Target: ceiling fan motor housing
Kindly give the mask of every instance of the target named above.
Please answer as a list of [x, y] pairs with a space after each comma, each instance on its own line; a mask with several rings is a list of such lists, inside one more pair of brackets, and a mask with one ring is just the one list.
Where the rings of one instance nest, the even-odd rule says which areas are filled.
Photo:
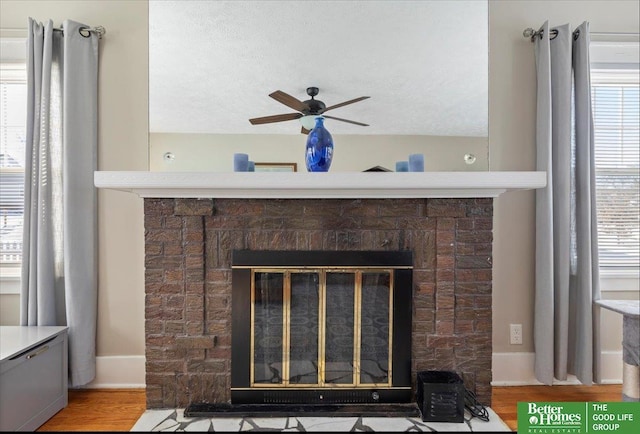
[[326, 107], [326, 106], [322, 101], [313, 99], [313, 96], [312, 99], [304, 101], [304, 102], [308, 107], [308, 109], [302, 112], [306, 115], [317, 115], [322, 113], [322, 112]]
[[327, 107], [323, 102], [319, 100], [315, 100], [314, 98], [319, 92], [319, 87], [308, 87], [305, 92], [312, 98], [303, 102], [309, 109], [302, 111], [306, 115], [316, 115], [320, 114]]

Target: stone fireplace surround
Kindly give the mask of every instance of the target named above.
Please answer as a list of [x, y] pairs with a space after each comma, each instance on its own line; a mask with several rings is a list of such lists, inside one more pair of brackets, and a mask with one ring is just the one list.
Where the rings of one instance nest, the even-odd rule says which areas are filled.
[[184, 407], [194, 402], [222, 403], [230, 400], [231, 322], [231, 252], [235, 249], [280, 250], [412, 250], [414, 259], [413, 290], [412, 375], [414, 389], [417, 372], [424, 370], [454, 370], [463, 376], [466, 387], [476, 392], [479, 402], [491, 406], [492, 244], [493, 198], [300, 199], [238, 198], [207, 199], [184, 198], [144, 198], [145, 245], [145, 328], [147, 409]]
[[424, 370], [455, 370], [463, 377], [466, 387], [476, 392], [479, 402], [487, 406], [491, 405], [493, 199], [506, 192], [547, 187], [547, 174], [543, 171], [440, 172], [406, 173], [337, 172], [329, 174], [307, 173], [234, 173], [198, 172], [95, 171], [95, 187], [133, 193], [144, 199], [145, 243], [145, 337], [147, 409], [173, 409], [197, 402], [222, 403], [229, 401], [231, 338], [231, 253], [232, 249], [289, 250], [412, 250], [413, 256], [412, 382], [415, 389], [417, 372]]

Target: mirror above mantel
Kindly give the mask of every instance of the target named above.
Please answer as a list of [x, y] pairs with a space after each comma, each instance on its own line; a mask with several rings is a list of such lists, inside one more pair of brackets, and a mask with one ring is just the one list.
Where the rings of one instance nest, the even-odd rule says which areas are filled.
[[319, 87], [317, 98], [329, 106], [363, 96], [371, 98], [331, 110], [331, 116], [368, 124], [363, 126], [327, 118], [325, 125], [334, 137], [335, 147], [331, 172], [362, 171], [377, 165], [394, 170], [396, 161], [405, 160], [410, 153], [424, 153], [426, 171], [488, 171], [488, 2], [481, 0], [341, 1], [319, 0], [297, 1], [183, 1], [149, 0], [149, 71], [150, 171], [233, 171], [233, 153], [248, 153], [255, 162], [297, 163], [298, 171], [306, 171], [304, 160], [305, 136], [298, 119], [252, 126], [250, 118], [296, 112], [268, 95], [277, 90], [307, 101], [306, 87]]

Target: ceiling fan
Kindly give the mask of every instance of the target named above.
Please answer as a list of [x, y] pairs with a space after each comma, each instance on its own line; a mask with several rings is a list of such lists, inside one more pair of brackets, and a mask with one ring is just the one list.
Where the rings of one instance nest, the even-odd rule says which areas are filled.
[[[314, 117], [320, 115], [326, 118], [340, 121], [362, 126], [368, 126], [368, 124], [326, 115], [324, 113], [330, 110], [370, 98], [369, 96], [360, 97], [327, 107], [324, 102], [314, 98], [319, 92], [318, 87], [307, 87], [306, 92], [311, 98], [303, 102], [284, 92], [278, 90], [268, 95], [277, 101], [293, 109], [298, 111], [298, 113], [288, 113], [249, 119], [250, 123], [254, 125], [279, 122], [303, 118], [307, 116]], [[303, 126], [300, 133], [308, 134], [310, 130]]]

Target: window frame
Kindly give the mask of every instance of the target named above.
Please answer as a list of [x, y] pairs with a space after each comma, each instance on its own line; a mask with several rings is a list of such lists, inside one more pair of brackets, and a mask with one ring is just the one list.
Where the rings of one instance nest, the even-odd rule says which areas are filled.
[[[6, 83], [23, 83], [26, 85], [27, 80], [26, 73], [27, 68], [26, 61], [26, 49], [22, 54], [18, 48], [20, 44], [26, 48], [26, 32], [14, 32], [9, 36], [4, 36], [4, 30], [0, 36], [0, 44], [2, 44], [2, 57], [0, 60], [0, 79]], [[20, 290], [21, 274], [21, 262], [9, 263], [0, 262], [0, 294], [4, 295], [9, 294], [19, 294]], [[6, 173], [17, 172], [15, 171], [24, 173], [24, 168], [19, 169], [13, 168], [1, 168], [0, 170]]]
[[[615, 81], [619, 83], [637, 84], [639, 80], [640, 68], [640, 61], [637, 49], [640, 47], [638, 35], [628, 35], [630, 36], [619, 38], [604, 37], [600, 40], [592, 38], [590, 49], [591, 63], [591, 83], [592, 87], [605, 82]], [[599, 266], [601, 291], [626, 291], [640, 292], [640, 267], [615, 267]]]

